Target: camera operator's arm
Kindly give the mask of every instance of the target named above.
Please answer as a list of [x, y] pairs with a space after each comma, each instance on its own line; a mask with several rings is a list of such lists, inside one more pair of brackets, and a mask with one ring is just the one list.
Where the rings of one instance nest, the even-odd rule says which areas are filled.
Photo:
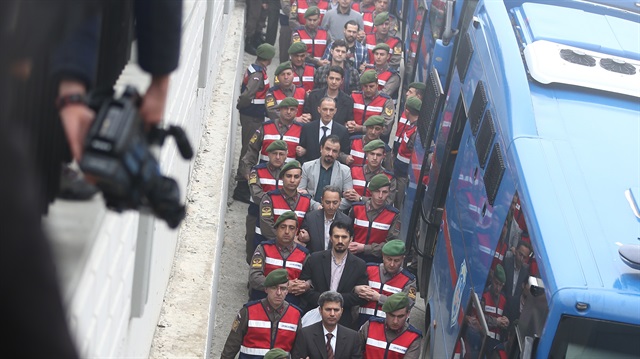
[[84, 83], [74, 80], [62, 80], [59, 85], [58, 92], [58, 98], [59, 114], [72, 155], [75, 160], [79, 161], [82, 155], [84, 140], [95, 116], [92, 110], [83, 102], [60, 101], [60, 99], [72, 99], [76, 96], [82, 96], [86, 95], [86, 88]]

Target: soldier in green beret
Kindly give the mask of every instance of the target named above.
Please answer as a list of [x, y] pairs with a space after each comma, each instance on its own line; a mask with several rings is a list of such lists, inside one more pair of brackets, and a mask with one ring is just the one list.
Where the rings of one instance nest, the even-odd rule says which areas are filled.
[[306, 90], [304, 88], [297, 86], [294, 82], [295, 74], [290, 60], [280, 64], [275, 71], [275, 85], [268, 90], [265, 99], [265, 105], [268, 119], [274, 120], [280, 117], [279, 109], [276, 106], [284, 99], [288, 97], [295, 98], [298, 102], [298, 107], [294, 117], [297, 122], [305, 123], [310, 121], [310, 114], [303, 115], [302, 111], [306, 94]]
[[389, 47], [389, 53], [390, 57], [389, 64], [393, 69], [398, 70], [402, 57], [403, 46], [400, 38], [392, 35], [391, 31], [394, 25], [388, 12], [384, 11], [375, 15], [374, 22], [374, 31], [368, 34], [365, 39], [365, 44], [369, 52], [370, 61], [373, 61], [373, 49], [377, 44], [386, 43]]
[[[363, 165], [366, 161], [364, 149], [365, 146], [372, 141], [380, 139], [384, 130], [385, 118], [379, 115], [372, 115], [364, 123], [365, 133], [362, 135], [355, 135], [350, 137], [350, 153], [341, 153], [339, 160], [351, 167]], [[385, 164], [389, 164], [388, 160]]]
[[292, 43], [299, 42], [305, 44], [306, 50], [306, 61], [316, 67], [318, 67], [323, 64], [321, 60], [327, 46], [327, 45], [331, 43], [331, 38], [326, 29], [320, 27], [320, 25], [322, 14], [320, 8], [317, 6], [310, 6], [304, 13], [305, 24], [296, 28], [292, 33]]
[[233, 198], [243, 202], [248, 203], [250, 199], [250, 195], [247, 180], [248, 171], [251, 167], [246, 168], [244, 174], [242, 171], [241, 158], [246, 154], [251, 137], [262, 124], [266, 113], [264, 104], [267, 93], [270, 87], [267, 72], [267, 66], [269, 66], [275, 54], [275, 48], [269, 44], [263, 44], [258, 47], [256, 61], [248, 67], [244, 75], [241, 88], [241, 93], [237, 101], [236, 108], [240, 111], [241, 133], [241, 142], [242, 144], [239, 163], [236, 178], [237, 184], [233, 194]]
[[396, 194], [396, 180], [392, 172], [386, 170], [383, 166], [383, 161], [387, 158], [390, 151], [389, 146], [379, 139], [367, 143], [363, 149], [366, 161], [363, 165], [351, 165], [351, 174], [353, 182], [353, 190], [344, 193], [344, 197], [353, 202], [366, 200], [372, 195], [367, 187], [372, 178], [379, 174], [384, 174], [390, 179], [390, 193], [386, 200], [386, 204], [393, 204]]
[[408, 85], [408, 89], [406, 93], [406, 98], [412, 97], [416, 97], [421, 100], [422, 100], [426, 86], [424, 83], [418, 82], [413, 82]]
[[[360, 77], [360, 82], [362, 91], [354, 91], [351, 96], [354, 102], [353, 109], [353, 121], [348, 121], [346, 125], [348, 131], [354, 135], [360, 134], [364, 132], [364, 123], [370, 117], [376, 115], [383, 116], [385, 125], [383, 133], [387, 139], [392, 125], [395, 106], [392, 99], [386, 94], [380, 92], [379, 89], [377, 73], [373, 70], [366, 70]], [[382, 140], [386, 140], [384, 135]]]
[[395, 206], [402, 209], [404, 198], [405, 190], [409, 180], [409, 171], [411, 159], [413, 155], [415, 140], [417, 133], [417, 123], [422, 105], [422, 102], [415, 96], [407, 98], [405, 105], [405, 110], [403, 114], [404, 118], [401, 118], [396, 132], [397, 140], [394, 144], [397, 148], [395, 157], [393, 163], [393, 169], [398, 185], [398, 196], [396, 196]]
[[[302, 311], [297, 307], [287, 302], [285, 298], [289, 290], [289, 278], [287, 270], [280, 268], [270, 272], [264, 280], [264, 289], [267, 298], [255, 301], [250, 301], [241, 308], [236, 317], [226, 341], [221, 355], [221, 359], [233, 359], [240, 351], [240, 358], [246, 358], [266, 355], [270, 349], [279, 348], [288, 353], [292, 349], [296, 337], [302, 329], [301, 320]], [[269, 331], [265, 331], [264, 322], [270, 323]]]
[[276, 140], [267, 146], [266, 150], [268, 158], [268, 162], [259, 164], [253, 167], [250, 172], [248, 182], [251, 195], [251, 200], [246, 218], [246, 232], [245, 236], [246, 244], [246, 260], [249, 265], [255, 248], [254, 241], [255, 231], [259, 210], [259, 204], [263, 194], [281, 187], [282, 183], [279, 179], [279, 173], [287, 157], [288, 149], [287, 143], [282, 140]]
[[415, 276], [402, 266], [405, 260], [406, 250], [404, 242], [398, 239], [394, 239], [386, 243], [382, 248], [382, 255], [383, 259], [382, 264], [368, 264], [367, 271], [369, 275], [369, 285], [363, 286], [356, 286], [355, 291], [359, 296], [368, 302], [359, 308], [360, 318], [360, 326], [366, 322], [372, 316], [381, 317], [385, 317], [383, 306], [386, 302], [388, 298], [397, 292], [402, 292], [406, 294], [411, 306], [415, 304], [417, 290]]
[[393, 99], [397, 99], [400, 85], [400, 77], [395, 68], [390, 67], [389, 60], [391, 57], [389, 44], [383, 43], [378, 43], [371, 51], [373, 58], [374, 69], [378, 75], [378, 83], [380, 91], [388, 95]]
[[[371, 358], [381, 358], [386, 357], [386, 353], [387, 348], [393, 356], [399, 358], [416, 359], [420, 357], [422, 335], [421, 331], [417, 329], [407, 322], [410, 313], [411, 303], [406, 292], [398, 292], [388, 297], [382, 308], [385, 314], [384, 318], [371, 317], [361, 328], [359, 332], [361, 340], [365, 344], [364, 353], [364, 357]], [[381, 340], [388, 343], [384, 346], [377, 344]]]
[[[365, 260], [365, 262], [382, 263], [382, 248], [386, 242], [399, 238], [400, 232], [400, 218], [399, 211], [392, 206], [386, 203], [389, 195], [391, 182], [386, 174], [378, 174], [372, 177], [368, 185], [368, 189], [371, 193], [371, 197], [360, 202], [353, 203], [349, 215], [354, 221], [354, 240], [349, 246], [350, 251]], [[375, 221], [375, 226], [369, 225]]]
[[389, 0], [373, 0], [374, 5], [372, 11], [367, 12], [363, 12], [364, 30], [365, 34], [370, 34], [374, 32], [374, 26], [380, 23], [376, 24], [376, 20], [379, 14], [386, 13], [385, 21], [390, 21], [390, 34], [395, 36], [399, 29], [397, 20], [395, 16], [389, 14]]
[[288, 272], [289, 283], [289, 290], [286, 298], [288, 302], [296, 305], [300, 303], [298, 296], [306, 291], [309, 287], [308, 283], [298, 279], [303, 265], [306, 261], [309, 252], [306, 248], [295, 241], [298, 233], [299, 225], [297, 216], [295, 212], [289, 210], [278, 216], [273, 227], [275, 234], [275, 240], [263, 241], [256, 248], [251, 259], [249, 275], [249, 285], [251, 290], [250, 299], [253, 300], [264, 298], [264, 289], [269, 286], [265, 279], [276, 269], [283, 268]]
[[507, 338], [505, 335], [510, 322], [505, 312], [507, 302], [505, 297], [502, 292], [506, 279], [505, 270], [501, 264], [497, 264], [492, 274], [490, 284], [485, 290], [480, 300], [484, 315], [489, 331], [487, 341], [488, 348], [493, 348]]
[[307, 46], [302, 41], [292, 43], [288, 50], [291, 65], [294, 75], [293, 83], [298, 87], [302, 87], [309, 93], [314, 87], [315, 65], [306, 62], [307, 56]]

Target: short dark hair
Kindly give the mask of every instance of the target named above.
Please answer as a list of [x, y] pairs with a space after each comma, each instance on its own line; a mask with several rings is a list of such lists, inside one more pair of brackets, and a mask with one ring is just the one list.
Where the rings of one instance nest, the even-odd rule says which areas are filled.
[[336, 48], [337, 47], [344, 47], [346, 51], [347, 49], [348, 51], [348, 46], [345, 40], [343, 39], [337, 39], [332, 43], [331, 48], [332, 50]]
[[327, 76], [327, 78], [330, 72], [334, 72], [340, 74], [343, 79], [344, 77], [344, 69], [339, 66], [331, 66], [328, 71]]
[[343, 229], [347, 231], [352, 238], [354, 235], [354, 230], [352, 225], [348, 223], [346, 223], [342, 221], [335, 221], [331, 224], [329, 232], [331, 236], [332, 235], [334, 230], [334, 228]]
[[359, 31], [360, 29], [360, 27], [358, 23], [354, 20], [350, 20], [345, 23], [344, 28], [345, 29], [348, 27], [346, 26], [352, 25], [356, 25]]
[[340, 307], [342, 308], [344, 304], [344, 300], [342, 295], [340, 293], [333, 291], [325, 291], [319, 296], [318, 300], [318, 304], [319, 308], [322, 308], [325, 303], [328, 302], [338, 302], [340, 303]]
[[327, 192], [334, 192], [339, 194], [340, 198], [342, 198], [342, 191], [339, 187], [332, 185], [328, 185], [324, 187], [322, 191], [322, 197], [324, 197], [324, 194]]
[[336, 135], [330, 135], [326, 137], [322, 139], [322, 140], [320, 143], [320, 148], [323, 148], [326, 142], [329, 141], [333, 143], [337, 143], [340, 144], [340, 138]]
[[530, 256], [533, 252], [533, 249], [530, 243], [526, 241], [522, 240], [519, 240], [517, 244], [516, 249], [522, 246], [528, 249], [530, 253]]

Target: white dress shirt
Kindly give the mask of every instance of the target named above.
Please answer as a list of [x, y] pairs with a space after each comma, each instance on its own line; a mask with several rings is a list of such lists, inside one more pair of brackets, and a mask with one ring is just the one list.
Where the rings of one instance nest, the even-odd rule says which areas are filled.
[[324, 134], [324, 132], [322, 128], [324, 126], [328, 128], [327, 131], [326, 135], [327, 137], [331, 134], [333, 122], [333, 120], [332, 120], [327, 124], [325, 125], [320, 119], [319, 124], [320, 128], [319, 130], [319, 134], [318, 141], [320, 142]]

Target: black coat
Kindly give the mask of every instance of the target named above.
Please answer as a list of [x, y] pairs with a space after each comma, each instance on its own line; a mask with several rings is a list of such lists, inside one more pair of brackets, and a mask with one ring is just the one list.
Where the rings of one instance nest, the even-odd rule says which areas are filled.
[[503, 267], [504, 266], [506, 280], [503, 289], [503, 293], [505, 297], [506, 301], [505, 315], [511, 322], [519, 317], [520, 312], [520, 299], [522, 292], [522, 284], [528, 280], [529, 274], [529, 267], [525, 264], [522, 265], [518, 275], [516, 287], [513, 295], [512, 295], [514, 275], [514, 263], [515, 259], [513, 256], [509, 256], [504, 259]]
[[[368, 276], [366, 270], [366, 263], [361, 259], [350, 253], [348, 253], [345, 259], [346, 263], [337, 290], [343, 297], [344, 301], [344, 311], [339, 323], [353, 329], [357, 322], [351, 315], [351, 308], [362, 305], [367, 302], [359, 297], [353, 291], [356, 285], [368, 285]], [[316, 308], [318, 299], [323, 292], [330, 290], [331, 276], [331, 249], [319, 252], [315, 252], [309, 256], [301, 272], [299, 279], [312, 281], [313, 288], [303, 294], [303, 298], [307, 304], [307, 310]]]
[[[312, 253], [325, 250], [324, 245], [324, 210], [318, 209], [307, 213], [302, 224], [301, 228], [307, 230], [311, 239], [307, 244], [306, 248]], [[334, 220], [346, 223], [352, 224], [352, 219], [341, 211], [337, 211]]]
[[[334, 116], [334, 121], [343, 125], [345, 125], [347, 121], [353, 120], [353, 100], [350, 95], [342, 91], [340, 91], [336, 101], [336, 113]], [[326, 88], [321, 89], [315, 89], [310, 92], [307, 97], [304, 104], [303, 113], [310, 113], [312, 116], [312, 121], [320, 120], [320, 115], [317, 109], [320, 105], [320, 101], [326, 96]]]
[[[292, 358], [327, 359], [326, 341], [321, 321], [306, 327], [305, 326], [297, 337], [292, 352]], [[335, 359], [343, 359], [362, 358], [362, 344], [358, 332], [338, 324], [337, 328], [335, 349], [334, 356]]]
[[[300, 146], [306, 149], [306, 154], [298, 159], [302, 163], [314, 160], [320, 157], [320, 145], [319, 141], [320, 135], [320, 121], [316, 120], [308, 123], [304, 125], [301, 133]], [[342, 125], [334, 120], [332, 125], [331, 134], [340, 137], [340, 152], [349, 153], [350, 149], [349, 133], [345, 126]]]

